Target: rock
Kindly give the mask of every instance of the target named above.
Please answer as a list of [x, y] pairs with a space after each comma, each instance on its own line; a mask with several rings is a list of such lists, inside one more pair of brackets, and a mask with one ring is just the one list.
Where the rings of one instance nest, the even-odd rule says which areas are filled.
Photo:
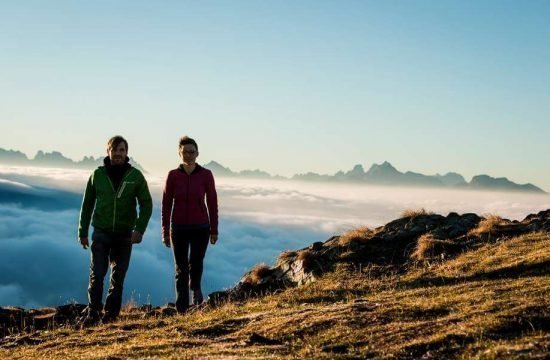
[[81, 316], [83, 311], [87, 308], [87, 305], [82, 304], [78, 304], [70, 304], [59, 306], [55, 308], [55, 319], [57, 324], [72, 323], [76, 322], [77, 318]]
[[322, 249], [323, 247], [323, 242], [316, 242], [311, 245], [310, 245], [309, 249], [313, 251], [318, 251]]
[[17, 307], [6, 307], [4, 308], [0, 307], [0, 338], [11, 334], [13, 330], [20, 330], [25, 327], [25, 313], [24, 309]]
[[[473, 213], [459, 214], [452, 212], [445, 217], [437, 214], [424, 214], [397, 219], [375, 229], [367, 238], [360, 241], [352, 241], [344, 247], [339, 245], [339, 236], [334, 236], [323, 243], [317, 242], [306, 248], [292, 252], [292, 256], [280, 256], [275, 267], [269, 269], [269, 274], [256, 283], [246, 283], [247, 274], [233, 289], [214, 295], [208, 304], [219, 303], [219, 299], [243, 299], [247, 297], [268, 293], [291, 286], [297, 286], [314, 281], [324, 273], [333, 270], [339, 262], [385, 266], [402, 266], [410, 261], [409, 256], [417, 245], [418, 239], [423, 235], [428, 234], [441, 241], [441, 248], [434, 252], [438, 259], [447, 259], [471, 247], [477, 246], [487, 240], [482, 237], [467, 235], [484, 219]], [[493, 239], [505, 236], [511, 236], [533, 231], [550, 231], [550, 209], [531, 215], [519, 223], [508, 221], [495, 227], [490, 234]]]
[[207, 296], [206, 303], [209, 306], [214, 306], [227, 301], [230, 297], [230, 295], [229, 291], [219, 291], [211, 293]]
[[177, 310], [173, 307], [165, 306], [160, 309], [160, 314], [163, 316], [172, 316], [177, 315]]

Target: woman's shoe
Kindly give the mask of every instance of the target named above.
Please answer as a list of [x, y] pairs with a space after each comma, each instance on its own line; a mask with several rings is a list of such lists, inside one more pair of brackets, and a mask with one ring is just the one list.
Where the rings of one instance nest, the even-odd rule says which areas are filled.
[[198, 305], [202, 304], [203, 300], [203, 295], [201, 289], [197, 289], [192, 291], [192, 304], [194, 305]]

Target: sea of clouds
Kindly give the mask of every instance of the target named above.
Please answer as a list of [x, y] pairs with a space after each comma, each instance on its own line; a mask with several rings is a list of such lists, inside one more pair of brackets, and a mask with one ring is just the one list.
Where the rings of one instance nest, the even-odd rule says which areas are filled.
[[[209, 247], [206, 255], [203, 288], [207, 293], [233, 286], [249, 268], [260, 262], [273, 264], [280, 251], [302, 248], [358, 226], [379, 226], [398, 217], [403, 210], [421, 208], [445, 215], [452, 211], [460, 213], [497, 214], [507, 218], [520, 220], [529, 214], [550, 208], [550, 196], [513, 193], [366, 186], [362, 185], [218, 178], [217, 185], [220, 208], [220, 236], [218, 244]], [[85, 303], [89, 269], [90, 251], [82, 249], [77, 241], [76, 234], [79, 210], [77, 205], [90, 172], [81, 170], [54, 169], [0, 166], [0, 256], [0, 306], [14, 305], [25, 307], [52, 306], [74, 301]], [[162, 176], [147, 175], [154, 202], [154, 211], [142, 243], [133, 247], [131, 263], [125, 284], [124, 302], [131, 300], [141, 303], [163, 304], [174, 299], [173, 283], [174, 267], [171, 251], [160, 243], [160, 213], [159, 206], [164, 180]], [[68, 198], [57, 206], [43, 207], [44, 201], [34, 203], [32, 198], [17, 196], [38, 194], [54, 198]]]

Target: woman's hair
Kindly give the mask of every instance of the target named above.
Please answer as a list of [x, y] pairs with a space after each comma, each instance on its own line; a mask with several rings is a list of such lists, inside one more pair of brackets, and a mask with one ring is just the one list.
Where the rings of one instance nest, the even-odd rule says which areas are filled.
[[109, 140], [107, 144], [107, 149], [109, 150], [113, 150], [117, 148], [119, 144], [123, 142], [124, 143], [126, 147], [126, 151], [128, 151], [128, 143], [122, 136], [118, 135], [116, 135], [109, 139]]
[[194, 145], [198, 152], [198, 146], [195, 140], [187, 136], [184, 136], [180, 138], [179, 143], [179, 148], [180, 150], [183, 149], [184, 145], [186, 145], [190, 144]]

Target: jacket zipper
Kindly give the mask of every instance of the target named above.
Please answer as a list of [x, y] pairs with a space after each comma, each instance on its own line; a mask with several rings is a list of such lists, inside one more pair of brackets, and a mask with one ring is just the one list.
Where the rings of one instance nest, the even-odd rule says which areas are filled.
[[[112, 231], [115, 232], [116, 208], [117, 210], [117, 192], [114, 188], [114, 186], [109, 176], [107, 176], [109, 183], [110, 183], [113, 190], [114, 195], [115, 195], [114, 199], [114, 203], [113, 220]], [[132, 171], [134, 169], [130, 169], [125, 175], [122, 180], [122, 182], [123, 186], [122, 186], [118, 193], [118, 198], [122, 192], [120, 190], [124, 189], [125, 182], [124, 181]]]
[[188, 177], [187, 191], [186, 200], [186, 210], [187, 224], [190, 224], [189, 213], [188, 209], [189, 207], [189, 190], [190, 186], [191, 174], [189, 174]]
[[[114, 233], [115, 224], [116, 212], [116, 197], [115, 195], [114, 210], [113, 219], [113, 223], [112, 228]], [[113, 193], [116, 193], [114, 186], [110, 178], [107, 173], [107, 178], [111, 187], [113, 191]]]
[[124, 190], [127, 183], [125, 180], [122, 184], [122, 186], [119, 191], [118, 194], [117, 198], [120, 198]]

